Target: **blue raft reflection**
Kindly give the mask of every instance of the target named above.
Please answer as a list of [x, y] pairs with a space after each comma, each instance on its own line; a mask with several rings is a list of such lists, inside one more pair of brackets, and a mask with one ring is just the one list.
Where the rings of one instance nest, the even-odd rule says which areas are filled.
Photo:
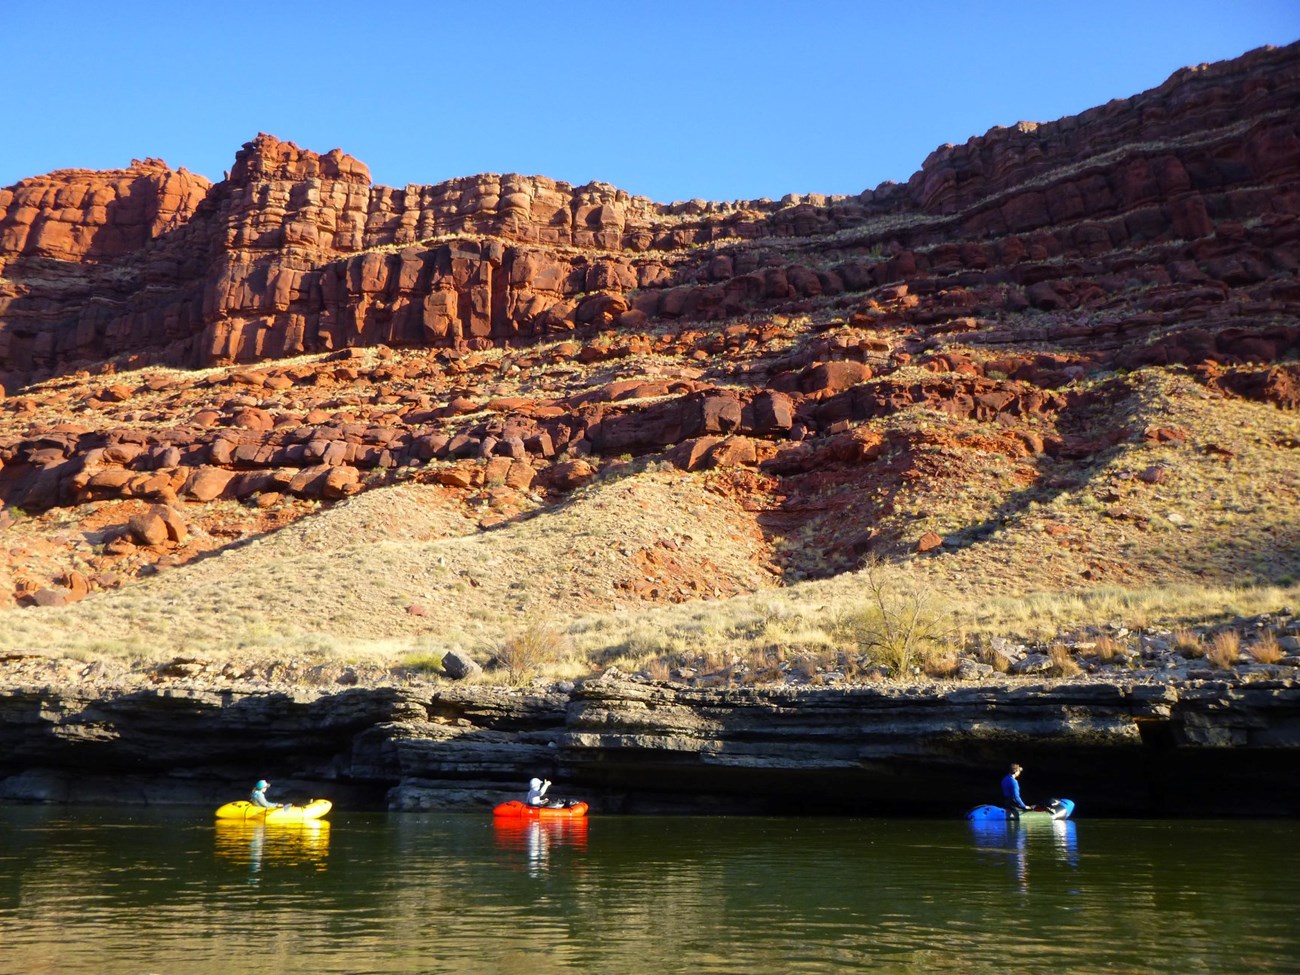
[[1073, 821], [1064, 819], [1018, 822], [1003, 820], [971, 820], [969, 824], [977, 851], [990, 858], [1005, 862], [1019, 888], [1023, 891], [1028, 889], [1031, 855], [1040, 863], [1050, 854], [1050, 861], [1074, 871], [1079, 867], [1077, 826]]

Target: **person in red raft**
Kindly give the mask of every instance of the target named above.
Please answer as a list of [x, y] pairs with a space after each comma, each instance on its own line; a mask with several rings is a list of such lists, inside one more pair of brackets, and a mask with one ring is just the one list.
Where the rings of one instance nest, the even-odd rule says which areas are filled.
[[533, 777], [529, 782], [529, 789], [525, 801], [527, 805], [535, 807], [558, 808], [567, 808], [579, 805], [578, 800], [547, 799], [546, 795], [547, 791], [552, 784], [550, 780]]
[[535, 777], [529, 780], [527, 793], [523, 799], [513, 799], [500, 803], [493, 808], [493, 816], [505, 818], [544, 819], [562, 818], [567, 819], [584, 817], [589, 806], [585, 801], [556, 799], [547, 795], [548, 790], [552, 784], [549, 780]]
[[551, 780], [545, 780], [534, 777], [529, 781], [529, 788], [525, 802], [531, 806], [546, 806], [548, 804], [544, 797], [551, 784]]

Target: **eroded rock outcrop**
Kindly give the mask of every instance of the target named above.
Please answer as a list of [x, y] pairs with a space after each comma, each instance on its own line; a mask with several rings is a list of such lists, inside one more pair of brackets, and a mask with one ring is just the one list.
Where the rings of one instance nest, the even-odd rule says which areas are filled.
[[113, 171], [65, 170], [27, 179], [0, 191], [0, 259], [10, 262], [25, 258], [74, 263], [111, 261], [137, 252], [187, 223], [212, 186], [208, 180], [182, 169], [173, 171], [160, 159], [134, 160], [128, 169]]
[[484, 175], [401, 189], [373, 186], [365, 165], [338, 150], [320, 155], [264, 134], [242, 147], [227, 178], [215, 185], [152, 160], [111, 174], [68, 171], [31, 179], [0, 192], [0, 256], [8, 281], [0, 300], [0, 380], [8, 384], [63, 370], [72, 362], [127, 356], [188, 366], [250, 361], [378, 343], [432, 347], [516, 343], [559, 331], [617, 326], [629, 313], [668, 320], [724, 318], [762, 307], [806, 305], [907, 281], [919, 302], [905, 317], [921, 325], [1015, 310], [1107, 309], [1135, 278], [1164, 292], [1123, 304], [1156, 314], [1250, 285], [1257, 310], [1286, 297], [1267, 284], [1295, 269], [1300, 133], [1293, 109], [1300, 86], [1295, 45], [1178, 72], [1160, 87], [1053, 123], [1023, 123], [937, 150], [906, 185], [886, 185], [853, 197], [794, 197], [729, 204], [657, 204], [597, 182], [578, 188], [541, 177]]
[[433, 686], [280, 689], [193, 681], [182, 666], [144, 685], [70, 689], [24, 686], [0, 689], [0, 796], [11, 799], [204, 802], [242, 786], [248, 767], [318, 793], [378, 798], [393, 810], [484, 810], [541, 770], [563, 790], [588, 797], [598, 811], [921, 813], [950, 816], [988, 799], [999, 768], [1012, 757], [1034, 769], [1035, 790], [1070, 795], [1092, 814], [1296, 814], [1300, 809], [1300, 687], [1292, 680], [1241, 682], [1001, 684], [960, 688], [701, 689], [605, 676], [539, 691]]

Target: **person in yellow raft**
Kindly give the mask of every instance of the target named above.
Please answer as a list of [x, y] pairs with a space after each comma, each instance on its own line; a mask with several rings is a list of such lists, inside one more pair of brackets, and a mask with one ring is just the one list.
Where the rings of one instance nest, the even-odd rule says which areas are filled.
[[274, 803], [267, 799], [265, 793], [270, 784], [265, 780], [258, 780], [255, 785], [250, 795], [250, 802], [254, 805], [263, 808], [286, 808], [289, 804]]

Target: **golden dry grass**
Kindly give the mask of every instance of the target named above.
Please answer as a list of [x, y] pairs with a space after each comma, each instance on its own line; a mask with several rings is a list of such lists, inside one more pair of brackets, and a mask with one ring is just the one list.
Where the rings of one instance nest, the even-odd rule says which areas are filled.
[[1204, 642], [1200, 636], [1188, 628], [1179, 626], [1173, 632], [1173, 649], [1187, 657], [1196, 658], [1204, 656], [1205, 650]]
[[1048, 654], [1053, 675], [1061, 677], [1068, 677], [1080, 674], [1083, 670], [1072, 655], [1068, 647], [1059, 642], [1053, 644], [1049, 647]]
[[1214, 666], [1223, 669], [1229, 669], [1239, 661], [1241, 653], [1241, 642], [1240, 635], [1234, 630], [1224, 630], [1215, 634], [1211, 640], [1209, 647], [1205, 655], [1205, 659]]
[[1247, 652], [1251, 659], [1260, 664], [1275, 664], [1279, 662], [1285, 657], [1285, 653], [1279, 644], [1275, 634], [1271, 631], [1266, 631], [1252, 644], [1247, 648]]
[[[86, 651], [153, 659], [230, 650], [374, 657], [438, 648], [476, 651], [502, 641], [536, 618], [554, 619], [640, 607], [639, 601], [615, 587], [637, 569], [635, 555], [671, 539], [677, 560], [712, 568], [722, 589], [758, 590], [774, 582], [762, 566], [759, 540], [736, 506], [705, 491], [698, 479], [669, 473], [603, 483], [556, 509], [485, 533], [437, 488], [413, 485], [374, 490], [271, 534], [183, 567], [159, 573], [120, 591], [95, 594], [79, 603], [56, 609], [13, 609], [0, 613], [4, 649], [51, 652]], [[709, 518], [694, 516], [707, 505]], [[423, 616], [407, 611], [422, 606]]]
[[1095, 641], [1089, 653], [1100, 661], [1106, 663], [1125, 653], [1127, 646], [1108, 634], [1102, 634]]
[[[997, 595], [1014, 579], [1023, 591], [1111, 590], [1122, 603], [1124, 590], [1235, 579], [1257, 585], [1300, 579], [1300, 532], [1292, 513], [1300, 508], [1300, 467], [1289, 444], [1300, 443], [1300, 415], [1270, 405], [1221, 397], [1186, 376], [1149, 371], [1127, 378], [1133, 394], [1112, 423], [1133, 431], [1132, 436], [1101, 455], [1084, 475], [1063, 471], [1060, 487], [1034, 486], [1014, 496], [1003, 487], [992, 503], [984, 474], [977, 472], [968, 492], [930, 484], [920, 507], [929, 514], [909, 528], [914, 537], [928, 528], [946, 536], [967, 525], [985, 526], [979, 541], [943, 555], [942, 566], [934, 567], [958, 593]], [[1140, 436], [1148, 426], [1177, 427], [1190, 433], [1186, 442], [1150, 443]], [[1137, 475], [1159, 465], [1169, 471], [1163, 483], [1147, 484]], [[1051, 481], [1060, 466], [1043, 457], [1038, 462], [1040, 481]]]
[[[571, 649], [551, 672], [577, 673], [611, 664], [629, 670], [684, 661], [720, 666], [756, 655], [835, 667], [843, 654], [856, 658], [866, 650], [855, 623], [880, 611], [873, 589], [924, 601], [927, 615], [961, 622], [930, 642], [937, 667], [952, 648], [994, 636], [1052, 634], [1113, 622], [1143, 621], [1172, 626], [1275, 611], [1300, 597], [1300, 587], [1192, 585], [1030, 592], [978, 598], [954, 591], [931, 559], [867, 570], [782, 587], [764, 565], [764, 547], [745, 510], [706, 488], [706, 478], [660, 470], [591, 486], [560, 507], [486, 532], [437, 489], [410, 484], [375, 490], [249, 543], [67, 607], [0, 611], [0, 649], [160, 661], [177, 655], [314, 656], [395, 663], [459, 648], [484, 662], [501, 645], [540, 619], [556, 629]], [[631, 597], [614, 585], [635, 569], [633, 555], [673, 538], [678, 561], [703, 565], [739, 595], [657, 606]], [[1184, 647], [1196, 642], [1187, 629], [1174, 641]], [[1005, 671], [1006, 659], [989, 661]]]

